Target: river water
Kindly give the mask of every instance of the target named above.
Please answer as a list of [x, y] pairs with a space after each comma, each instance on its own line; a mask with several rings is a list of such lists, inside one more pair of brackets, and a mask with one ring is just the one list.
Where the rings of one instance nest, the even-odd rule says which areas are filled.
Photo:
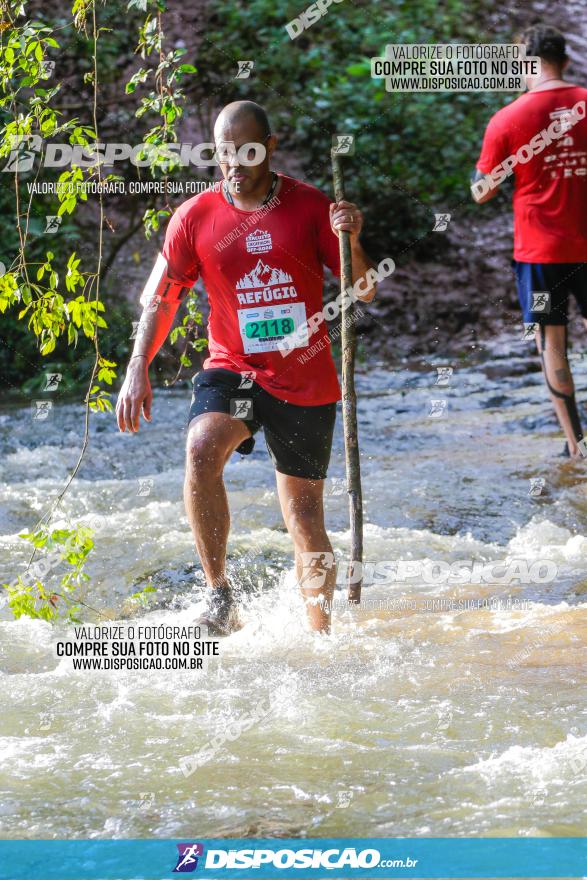
[[[361, 609], [336, 604], [331, 637], [307, 633], [290, 573], [290, 548], [279, 513], [272, 469], [261, 438], [252, 458], [233, 457], [225, 473], [232, 506], [231, 571], [247, 591], [244, 630], [223, 641], [205, 671], [77, 672], [54, 649], [65, 627], [24, 619], [14, 621], [5, 606], [0, 612], [0, 669], [3, 709], [0, 722], [0, 836], [9, 838], [279, 836], [585, 835], [587, 740], [587, 527], [586, 466], [556, 457], [563, 446], [534, 361], [530, 366], [523, 343], [507, 338], [473, 361], [417, 361], [358, 368], [359, 412], [365, 508], [366, 584]], [[189, 625], [198, 611], [203, 588], [181, 499], [187, 390], [155, 391], [154, 421], [134, 437], [118, 434], [112, 415], [94, 416], [90, 451], [55, 523], [99, 522], [86, 599], [114, 620]], [[3, 578], [13, 578], [27, 556], [18, 532], [31, 526], [63, 483], [79, 452], [83, 413], [73, 404], [57, 404], [46, 421], [32, 420], [30, 407], [3, 409], [0, 419]], [[349, 540], [340, 422], [327, 487], [327, 523], [337, 552], [343, 556]], [[132, 610], [128, 596], [151, 581], [159, 589], [149, 610]], [[214, 751], [191, 773], [190, 757], [214, 740]], [[578, 387], [587, 389], [587, 360], [573, 364]], [[438, 365], [455, 368], [448, 386], [435, 385]]]

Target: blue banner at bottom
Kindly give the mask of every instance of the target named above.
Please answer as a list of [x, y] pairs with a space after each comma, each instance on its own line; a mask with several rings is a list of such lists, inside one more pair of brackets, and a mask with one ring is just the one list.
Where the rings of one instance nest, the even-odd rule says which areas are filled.
[[587, 838], [494, 838], [472, 839], [451, 838], [279, 839], [199, 839], [190, 840], [140, 840], [0, 841], [0, 879], [7, 880], [38, 878], [42, 880], [165, 880], [189, 875], [194, 878], [244, 878], [298, 878], [302, 880], [327, 877], [344, 878], [471, 878], [578, 878], [587, 876]]

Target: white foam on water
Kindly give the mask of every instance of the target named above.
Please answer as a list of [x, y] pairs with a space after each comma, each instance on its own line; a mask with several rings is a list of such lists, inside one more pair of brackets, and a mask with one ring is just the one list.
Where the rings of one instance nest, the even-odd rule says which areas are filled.
[[538, 783], [547, 783], [554, 780], [559, 782], [562, 777], [571, 778], [578, 774], [583, 774], [587, 765], [587, 736], [576, 736], [569, 734], [565, 739], [550, 747], [513, 745], [503, 752], [453, 772], [458, 773], [476, 773], [490, 781], [499, 779], [510, 780], [517, 777], [522, 780], [530, 779]]
[[583, 562], [587, 573], [587, 537], [579, 534], [573, 535], [568, 529], [558, 526], [547, 519], [533, 518], [528, 524], [518, 529], [515, 535], [508, 543], [509, 556], [517, 558], [532, 559], [551, 559], [556, 562]]
[[[0, 781], [7, 795], [2, 836], [75, 837], [174, 837], [198, 833], [345, 836], [351, 823], [357, 836], [461, 835], [554, 833], [583, 834], [581, 774], [575, 771], [586, 745], [587, 666], [582, 665], [586, 606], [575, 601], [571, 572], [587, 574], [587, 539], [558, 506], [553, 474], [551, 496], [528, 500], [528, 481], [559, 440], [519, 427], [535, 408], [547, 409], [541, 386], [512, 391], [512, 407], [481, 408], [501, 384], [465, 367], [455, 373], [456, 419], [441, 430], [427, 418], [431, 376], [379, 369], [358, 375], [366, 521], [364, 562], [403, 560], [504, 562], [553, 558], [560, 570], [553, 584], [425, 584], [422, 579], [365, 586], [363, 607], [353, 609], [335, 604], [332, 635], [309, 633], [295, 580], [290, 540], [283, 527], [272, 468], [260, 438], [253, 458], [233, 457], [225, 470], [232, 514], [231, 569], [247, 588], [241, 631], [224, 640], [206, 675], [166, 671], [86, 673], [55, 657], [54, 645], [64, 628], [27, 620], [9, 621], [7, 609], [0, 611], [0, 681], [7, 709], [0, 721], [0, 744], [8, 757]], [[191, 625], [202, 608], [202, 583], [182, 502], [183, 436], [169, 446], [169, 424], [183, 425], [189, 394], [159, 394], [153, 423], [137, 437], [119, 437], [108, 419], [97, 420], [89, 457], [63, 503], [60, 522], [90, 522], [97, 514], [105, 519], [98, 531], [88, 596], [113, 612], [113, 624], [131, 612], [134, 622]], [[4, 497], [10, 516], [0, 547], [14, 551], [18, 570], [29, 548], [16, 552], [21, 521], [30, 525], [62, 485], [79, 443], [82, 415], [74, 406], [60, 409], [60, 420], [43, 426], [42, 444], [32, 449], [29, 413], [9, 418], [11, 449], [1, 462], [9, 487]], [[512, 593], [528, 600], [527, 608], [510, 612], [484, 609], [451, 613], [370, 607], [366, 599], [506, 596]], [[164, 607], [150, 612], [127, 609], [127, 596], [160, 572], [178, 575], [175, 591], [160, 590]], [[347, 493], [331, 494], [327, 480], [327, 524], [335, 550], [344, 558], [350, 545]], [[182, 772], [180, 759], [194, 755], [220, 735], [218, 751], [189, 777]], [[221, 737], [261, 705], [270, 711], [233, 740]], [[337, 424], [331, 475], [343, 478], [342, 434]], [[545, 807], [528, 798], [546, 785], [550, 793]], [[138, 497], [139, 478], [154, 481], [149, 496]], [[415, 380], [403, 413], [401, 391], [406, 379]], [[563, 489], [576, 501], [584, 490], [565, 481]], [[354, 792], [346, 809], [337, 807], [339, 792]], [[153, 807], [140, 807], [143, 792], [153, 792]]]

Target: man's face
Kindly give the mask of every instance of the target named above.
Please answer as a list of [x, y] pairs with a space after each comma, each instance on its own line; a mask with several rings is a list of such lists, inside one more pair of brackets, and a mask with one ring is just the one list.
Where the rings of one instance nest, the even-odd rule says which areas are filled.
[[[241, 122], [228, 125], [221, 125], [215, 132], [215, 140], [220, 166], [223, 176], [228, 182], [231, 191], [245, 196], [255, 191], [261, 181], [266, 177], [269, 170], [270, 158], [275, 148], [276, 138], [272, 135], [267, 138], [260, 131], [254, 119], [246, 119]], [[259, 164], [251, 165], [243, 165], [238, 157], [239, 149], [245, 144], [261, 144], [267, 153]], [[254, 159], [255, 151], [251, 148], [247, 153], [246, 159]], [[224, 146], [231, 141], [235, 148]], [[257, 156], [261, 155], [257, 148]]]

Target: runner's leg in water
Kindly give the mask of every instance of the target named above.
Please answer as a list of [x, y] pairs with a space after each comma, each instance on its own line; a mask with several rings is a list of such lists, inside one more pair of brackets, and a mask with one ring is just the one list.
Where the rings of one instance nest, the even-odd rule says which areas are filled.
[[230, 523], [230, 515], [227, 496], [223, 478], [223, 470], [230, 456], [241, 443], [250, 437], [250, 433], [244, 422], [224, 413], [210, 412], [195, 417], [190, 422], [186, 447], [186, 467], [184, 487], [184, 503], [196, 546], [208, 585], [214, 592], [208, 597], [209, 607], [198, 623], [208, 626], [210, 634], [223, 635], [240, 628], [236, 606], [233, 600], [231, 587], [226, 575], [226, 552]]
[[571, 458], [581, 458], [578, 443], [583, 437], [580, 419], [575, 399], [574, 384], [567, 357], [567, 346], [568, 332], [567, 325], [540, 325], [536, 332], [536, 342], [541, 359], [544, 376], [558, 420], [564, 432], [567, 442], [567, 448]]
[[514, 261], [518, 295], [525, 325], [536, 324], [535, 339], [542, 363], [543, 373], [558, 420], [566, 438], [565, 455], [575, 458], [582, 457], [577, 443], [584, 438], [574, 392], [574, 385], [567, 355], [568, 333], [568, 308], [570, 296], [574, 296], [587, 323], [587, 276], [584, 264], [528, 263]]
[[[240, 628], [237, 607], [226, 572], [226, 553], [230, 522], [228, 501], [222, 472], [231, 454], [251, 435], [243, 422], [223, 413], [211, 412], [194, 417], [190, 422], [186, 447], [186, 468], [184, 488], [184, 502], [196, 546], [209, 588], [208, 607], [197, 623], [208, 626], [209, 634], [226, 635]], [[312, 630], [329, 631], [332, 599], [337, 578], [332, 548], [324, 526], [323, 491], [325, 481], [289, 476], [276, 471], [278, 493], [284, 520], [294, 544], [297, 577], [305, 600], [309, 622]]]
[[313, 480], [284, 474], [276, 471], [277, 487], [282, 512], [286, 526], [294, 544], [296, 574], [306, 605], [308, 619], [312, 630], [326, 632], [330, 630], [332, 600], [336, 582], [336, 568], [331, 544], [325, 529], [323, 500], [324, 480]]

